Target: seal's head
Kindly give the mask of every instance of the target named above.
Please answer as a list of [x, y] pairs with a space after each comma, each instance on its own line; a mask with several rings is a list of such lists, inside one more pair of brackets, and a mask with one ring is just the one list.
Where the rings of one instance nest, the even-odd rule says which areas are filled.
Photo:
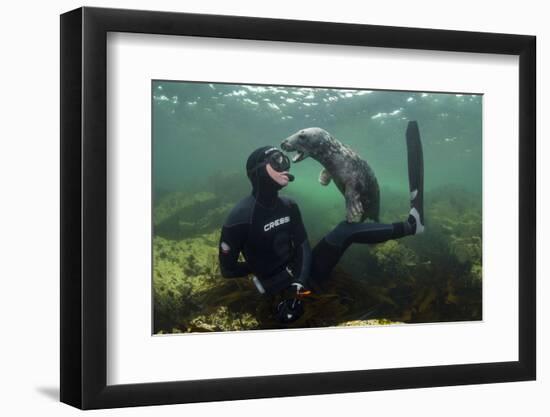
[[309, 128], [302, 129], [285, 139], [281, 144], [281, 149], [287, 152], [296, 152], [296, 154], [292, 160], [295, 163], [303, 160], [310, 156], [315, 158], [326, 152], [326, 149], [333, 140], [330, 134], [323, 129], [316, 127], [311, 127]]

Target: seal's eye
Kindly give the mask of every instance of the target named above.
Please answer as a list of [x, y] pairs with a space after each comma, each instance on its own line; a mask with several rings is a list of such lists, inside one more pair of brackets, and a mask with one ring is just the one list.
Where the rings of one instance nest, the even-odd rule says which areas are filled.
[[299, 139], [305, 139], [306, 136], [304, 132], [303, 131], [299, 133]]

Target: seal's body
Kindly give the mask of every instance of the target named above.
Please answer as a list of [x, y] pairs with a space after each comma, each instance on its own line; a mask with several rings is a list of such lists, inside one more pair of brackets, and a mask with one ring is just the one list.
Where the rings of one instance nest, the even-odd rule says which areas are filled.
[[320, 128], [310, 127], [299, 131], [284, 140], [281, 144], [281, 148], [285, 151], [297, 153], [293, 159], [295, 163], [311, 157], [319, 162], [323, 167], [319, 176], [319, 182], [326, 187], [332, 179], [337, 187], [344, 196], [346, 203], [346, 221], [351, 222], [361, 222], [368, 218], [378, 222], [379, 218], [380, 198], [379, 186], [373, 170], [356, 152], [333, 137], [326, 131]]

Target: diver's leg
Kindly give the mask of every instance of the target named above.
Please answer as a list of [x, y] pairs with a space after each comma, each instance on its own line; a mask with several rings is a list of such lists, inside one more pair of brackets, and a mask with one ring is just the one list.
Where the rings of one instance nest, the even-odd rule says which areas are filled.
[[407, 221], [390, 224], [372, 223], [349, 223], [344, 221], [339, 224], [330, 232], [313, 248], [311, 256], [311, 271], [310, 276], [312, 281], [319, 283], [325, 280], [329, 275], [349, 246], [353, 243], [373, 244], [379, 243], [413, 234], [413, 225]]
[[408, 221], [389, 224], [375, 223], [349, 223], [344, 221], [339, 224], [323, 238], [330, 244], [346, 249], [353, 243], [371, 244], [384, 242], [391, 239], [397, 239], [409, 235], [413, 233], [412, 225]]
[[344, 253], [346, 248], [329, 243], [325, 237], [312, 249], [311, 259], [309, 284], [314, 288], [326, 280]]
[[407, 221], [389, 224], [369, 223], [352, 223], [342, 222], [337, 226], [316, 245], [312, 252], [311, 274], [312, 280], [319, 282], [327, 278], [347, 248], [353, 243], [371, 244], [384, 242], [391, 239], [395, 239], [414, 234], [418, 234], [424, 232], [423, 191], [424, 180], [423, 159], [423, 152], [417, 121], [410, 121], [407, 127], [406, 138], [408, 157], [408, 168], [410, 192], [410, 201], [411, 207]]

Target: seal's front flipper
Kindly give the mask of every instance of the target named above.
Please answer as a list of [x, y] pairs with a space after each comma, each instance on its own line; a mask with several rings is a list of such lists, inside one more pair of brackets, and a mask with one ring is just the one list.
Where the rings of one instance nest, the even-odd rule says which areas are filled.
[[345, 191], [346, 211], [346, 221], [349, 223], [356, 223], [361, 222], [364, 212], [363, 206], [361, 202], [359, 193], [351, 187], [347, 187]]
[[319, 176], [319, 183], [324, 186], [326, 186], [330, 183], [331, 179], [331, 174], [324, 168], [323, 168], [320, 173]]
[[424, 211], [423, 202], [424, 180], [424, 176], [423, 153], [421, 140], [418, 125], [416, 121], [410, 121], [407, 126], [406, 137], [408, 160], [408, 167], [411, 211], [410, 209], [410, 217], [412, 217], [416, 226], [414, 233], [416, 234], [424, 232]]

